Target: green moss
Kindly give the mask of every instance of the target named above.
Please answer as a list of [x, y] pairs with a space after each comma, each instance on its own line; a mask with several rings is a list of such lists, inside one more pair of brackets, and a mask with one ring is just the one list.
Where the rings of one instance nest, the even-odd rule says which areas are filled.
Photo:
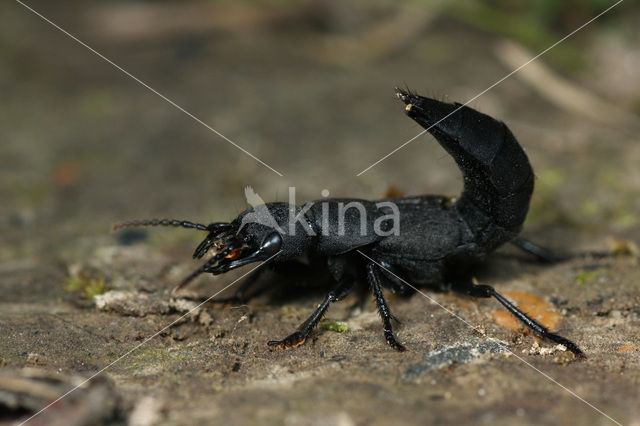
[[82, 274], [66, 278], [63, 284], [63, 289], [68, 292], [79, 293], [82, 298], [91, 299], [97, 295], [103, 294], [107, 291], [106, 281], [102, 278], [92, 278]]
[[538, 176], [536, 184], [538, 189], [546, 189], [551, 190], [556, 188], [565, 182], [566, 178], [566, 172], [558, 168], [550, 168], [542, 171]]
[[135, 373], [165, 361], [169, 358], [169, 355], [166, 348], [162, 347], [143, 346], [131, 353], [127, 360], [126, 365], [123, 365], [123, 373]]
[[630, 228], [634, 226], [638, 223], [638, 219], [637, 215], [631, 212], [625, 212], [615, 217], [614, 223], [620, 228], [625, 229]]
[[574, 279], [577, 283], [582, 284], [583, 284], [599, 276], [601, 271], [599, 270], [593, 270], [595, 271], [590, 271], [581, 273], [576, 275]]
[[340, 333], [344, 333], [348, 331], [348, 327], [346, 323], [342, 322], [325, 320], [320, 323], [318, 327], [322, 329], [328, 330]]
[[600, 204], [592, 198], [587, 198], [581, 203], [580, 207], [580, 211], [581, 215], [588, 217], [594, 217], [598, 216], [601, 212]]
[[[638, 216], [631, 204], [635, 200], [631, 195], [625, 197], [621, 194], [621, 200], [616, 203], [604, 203], [592, 197], [587, 198], [581, 202], [579, 211], [582, 218], [594, 220], [601, 222], [612, 223], [619, 229], [626, 229], [636, 225], [638, 222]], [[623, 194], [625, 192], [619, 191]]]
[[[189, 362], [197, 357], [197, 353], [192, 346], [187, 345], [183, 345], [175, 347], [155, 346], [150, 346], [144, 345], [131, 353], [127, 358], [127, 362], [121, 365], [121, 373], [126, 374], [136, 374], [153, 372], [157, 370], [166, 372], [165, 378], [171, 383], [180, 383], [190, 376], [196, 374], [199, 376], [203, 375], [184, 368], [184, 361]], [[221, 373], [213, 373], [218, 377]]]

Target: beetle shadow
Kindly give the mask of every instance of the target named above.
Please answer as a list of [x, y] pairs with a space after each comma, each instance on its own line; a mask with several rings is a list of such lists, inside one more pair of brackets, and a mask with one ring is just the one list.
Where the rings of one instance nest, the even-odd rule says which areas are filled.
[[253, 297], [263, 297], [268, 304], [272, 305], [276, 305], [311, 299], [322, 299], [328, 292], [333, 285], [334, 281], [328, 271], [321, 267], [320, 270], [314, 270], [313, 273], [299, 274], [289, 274], [279, 271], [272, 271], [260, 279], [256, 286], [256, 290], [260, 292]]
[[[327, 268], [304, 265], [300, 268], [284, 270], [269, 270], [257, 279], [243, 299], [242, 303], [250, 303], [256, 301], [272, 306], [301, 302], [319, 302], [326, 297], [329, 291], [337, 284]], [[359, 280], [355, 283], [351, 293], [357, 298], [359, 304], [364, 303], [369, 294], [367, 280]], [[234, 294], [231, 292], [222, 296], [224, 297]]]

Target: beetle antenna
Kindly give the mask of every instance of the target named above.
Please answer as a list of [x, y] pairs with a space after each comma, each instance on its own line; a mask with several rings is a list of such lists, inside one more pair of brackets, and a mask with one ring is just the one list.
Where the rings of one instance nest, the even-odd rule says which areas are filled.
[[183, 220], [167, 219], [151, 219], [147, 220], [138, 220], [121, 222], [112, 226], [111, 233], [122, 229], [135, 227], [156, 226], [168, 226], [181, 227], [206, 231], [210, 229], [206, 225]]
[[205, 272], [206, 268], [205, 269], [205, 264], [186, 277], [173, 289], [171, 293], [174, 295], [180, 290], [201, 274]]
[[229, 254], [230, 250], [226, 249], [212, 257], [205, 263], [200, 267], [186, 277], [172, 290], [172, 294], [176, 294], [180, 290], [183, 288], [197, 277], [203, 273], [207, 272], [209, 268], [222, 258]]

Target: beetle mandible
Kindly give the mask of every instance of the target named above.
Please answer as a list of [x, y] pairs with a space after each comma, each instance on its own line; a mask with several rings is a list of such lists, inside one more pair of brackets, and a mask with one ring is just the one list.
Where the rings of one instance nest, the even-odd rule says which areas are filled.
[[[431, 133], [439, 143], [455, 160], [463, 175], [463, 192], [456, 200], [442, 196], [425, 195], [392, 199], [400, 214], [399, 233], [371, 233], [373, 222], [390, 213], [370, 201], [354, 199], [326, 199], [308, 204], [303, 207], [281, 202], [274, 202], [247, 209], [231, 222], [217, 222], [206, 225], [189, 221], [162, 219], [128, 221], [115, 225], [113, 230], [137, 226], [174, 226], [196, 229], [208, 233], [192, 255], [200, 259], [212, 248], [216, 254], [180, 283], [181, 288], [202, 273], [221, 274], [244, 265], [273, 258], [272, 265], [277, 268], [304, 256], [322, 261], [336, 282], [316, 310], [290, 335], [280, 340], [269, 341], [269, 345], [290, 349], [303, 343], [331, 304], [346, 297], [358, 281], [367, 281], [373, 294], [382, 322], [386, 341], [395, 350], [404, 351], [405, 347], [395, 339], [391, 323], [393, 317], [382, 292], [382, 287], [397, 293], [409, 293], [407, 282], [417, 286], [435, 286], [478, 298], [495, 298], [514, 316], [537, 335], [563, 345], [578, 357], [585, 355], [573, 342], [550, 331], [522, 311], [490, 286], [472, 283], [470, 268], [503, 244], [510, 241], [540, 258], [545, 258], [545, 251], [524, 240], [517, 238], [527, 214], [534, 186], [534, 175], [527, 156], [506, 125], [465, 105], [447, 103], [424, 97], [406, 90], [397, 89], [396, 96], [404, 103], [407, 115]], [[338, 210], [346, 202], [357, 202], [365, 208], [368, 232], [361, 232], [362, 215], [357, 222], [350, 216], [343, 220], [339, 229]], [[240, 301], [265, 268], [259, 268], [246, 278], [232, 299]], [[256, 215], [260, 209], [276, 221], [275, 227], [261, 221], [247, 220], [248, 215]]]

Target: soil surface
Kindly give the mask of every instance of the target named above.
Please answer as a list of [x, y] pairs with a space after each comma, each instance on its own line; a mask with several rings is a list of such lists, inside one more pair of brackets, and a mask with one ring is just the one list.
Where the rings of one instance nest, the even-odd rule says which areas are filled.
[[[251, 266], [219, 277], [204, 276], [177, 297], [170, 289], [199, 265], [190, 255], [202, 236], [193, 230], [161, 228], [110, 234], [110, 225], [125, 219], [172, 217], [200, 222], [229, 221], [247, 207], [243, 188], [250, 185], [266, 201], [287, 200], [289, 187], [296, 187], [296, 202], [320, 198], [324, 188], [334, 197], [382, 198], [391, 185], [407, 194], [458, 194], [462, 180], [454, 163], [430, 136], [422, 136], [360, 176], [355, 176], [422, 130], [403, 113], [403, 105], [394, 99], [394, 87], [406, 85], [422, 94], [464, 103], [515, 69], [514, 63], [540, 52], [517, 37], [487, 29], [487, 16], [438, 4], [374, 2], [156, 2], [29, 2], [34, 9], [122, 68], [110, 64], [15, 1], [0, 5], [0, 275], [0, 423], [24, 420], [66, 392], [81, 386], [31, 420], [30, 424], [285, 424], [289, 425], [424, 424], [640, 424], [640, 273], [636, 243], [640, 242], [640, 54], [637, 10], [622, 2], [603, 23], [592, 24], [558, 47], [581, 54], [582, 65], [572, 68], [547, 54], [474, 100], [470, 105], [507, 123], [528, 153], [537, 175], [536, 190], [523, 236], [558, 253], [607, 252], [606, 258], [586, 255], [552, 265], [539, 263], [510, 245], [496, 251], [475, 276], [500, 291], [536, 296], [562, 317], [556, 331], [579, 344], [588, 357], [579, 361], [553, 344], [501, 325], [498, 303], [425, 289], [426, 296], [388, 297], [393, 312], [402, 322], [394, 326], [407, 351], [399, 354], [386, 345], [376, 308], [365, 289], [332, 306], [320, 328], [300, 347], [286, 351], [267, 346], [266, 341], [286, 336], [313, 311], [329, 287], [324, 277], [267, 275], [261, 283], [268, 290], [241, 306], [198, 305], [194, 300], [211, 296], [247, 272]], [[553, 42], [588, 20], [552, 32]], [[198, 119], [225, 135], [241, 150], [201, 124]]]

